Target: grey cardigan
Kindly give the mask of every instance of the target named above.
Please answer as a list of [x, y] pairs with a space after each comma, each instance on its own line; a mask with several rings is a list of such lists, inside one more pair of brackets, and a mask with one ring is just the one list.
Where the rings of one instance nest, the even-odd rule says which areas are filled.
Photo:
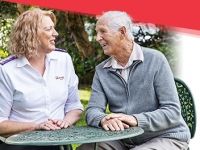
[[104, 64], [111, 58], [109, 58], [97, 66], [93, 81], [92, 88], [92, 92], [90, 100], [88, 106], [86, 110], [86, 120], [89, 125], [97, 127], [100, 127], [100, 120], [106, 115], [105, 111], [108, 104], [110, 112], [117, 113], [122, 113], [131, 115], [135, 116], [138, 122], [138, 126], [144, 129], [144, 134], [131, 139], [125, 140], [132, 143], [139, 144], [156, 137], [173, 138], [182, 141], [188, 142], [190, 138], [190, 134], [189, 129], [183, 119], [181, 115], [181, 110], [172, 72], [166, 59], [163, 54], [158, 51], [147, 48], [142, 47], [144, 57], [144, 61], [134, 61], [131, 67], [127, 83], [125, 81], [112, 67], [103, 68]]

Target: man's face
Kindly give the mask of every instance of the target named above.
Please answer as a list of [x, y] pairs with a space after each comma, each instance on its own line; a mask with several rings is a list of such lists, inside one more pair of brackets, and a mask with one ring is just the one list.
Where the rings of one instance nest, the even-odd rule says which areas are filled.
[[44, 53], [48, 53], [54, 50], [55, 48], [55, 40], [58, 35], [58, 34], [54, 28], [54, 24], [50, 17], [46, 16], [45, 15], [42, 19], [42, 20], [39, 26], [38, 32], [38, 36], [40, 43], [39, 47], [39, 51]]
[[102, 19], [98, 20], [98, 21], [96, 25], [96, 33], [97, 31], [96, 41], [99, 42], [99, 43], [103, 49], [104, 53], [105, 54], [110, 56], [114, 56], [116, 55], [120, 45], [121, 40], [120, 37], [120, 33], [119, 31], [115, 31], [109, 28], [106, 20], [105, 19]]

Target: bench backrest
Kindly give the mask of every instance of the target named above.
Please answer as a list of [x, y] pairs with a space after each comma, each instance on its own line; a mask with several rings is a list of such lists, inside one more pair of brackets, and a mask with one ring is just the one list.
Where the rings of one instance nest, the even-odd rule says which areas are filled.
[[195, 105], [192, 94], [191, 93], [188, 87], [187, 86], [182, 80], [175, 78], [175, 82], [177, 89], [178, 93], [181, 106], [181, 111], [182, 115], [190, 130], [191, 136], [191, 138], [193, 138], [195, 133], [196, 127], [196, 118]]

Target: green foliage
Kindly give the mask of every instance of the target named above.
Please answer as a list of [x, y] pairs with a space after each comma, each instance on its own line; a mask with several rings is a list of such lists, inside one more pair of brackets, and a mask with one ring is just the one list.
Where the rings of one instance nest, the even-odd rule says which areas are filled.
[[6, 2], [2, 1], [0, 1], [0, 17], [1, 19], [4, 18], [16, 17], [17, 13], [18, 13], [17, 6], [16, 4]]
[[[177, 62], [176, 57], [176, 52], [174, 48], [175, 42], [177, 42], [173, 39], [175, 39], [175, 35], [172, 34], [166, 27], [162, 26], [155, 26], [151, 27], [147, 25], [142, 25], [138, 27], [139, 29], [135, 34], [134, 32], [135, 41], [139, 44], [145, 47], [153, 48], [158, 50], [162, 52], [166, 57], [172, 69], [175, 70]], [[152, 31], [153, 30], [155, 31]]]
[[0, 60], [4, 58], [8, 57], [9, 53], [8, 55], [8, 52], [2, 49], [0, 49]]
[[8, 46], [9, 37], [12, 25], [14, 21], [14, 19], [9, 19], [1, 18], [1, 20], [0, 25], [1, 23], [0, 30], [0, 47], [1, 51], [0, 58], [4, 58], [8, 56], [9, 55]]
[[56, 47], [63, 48], [67, 49], [67, 52], [71, 55], [75, 70], [79, 78], [80, 83], [83, 84], [91, 84], [96, 65], [106, 58], [106, 56], [104, 56], [99, 44], [95, 41], [94, 36], [95, 35], [94, 24], [96, 21], [93, 17], [85, 16], [83, 16], [83, 20], [84, 20], [86, 25], [85, 29], [89, 35], [91, 45], [93, 46], [95, 52], [93, 53], [95, 54], [86, 58], [81, 56], [83, 55], [79, 54], [81, 53], [78, 49], [72, 34], [68, 28], [66, 26], [65, 13], [63, 12], [55, 12], [58, 21], [56, 25], [56, 30], [57, 30], [59, 34], [59, 38], [58, 36]]
[[2, 59], [8, 56], [9, 54], [8, 46], [9, 36], [11, 29], [13, 23], [17, 13], [17, 9], [16, 4], [9, 3], [1, 1], [0, 4], [0, 59]]

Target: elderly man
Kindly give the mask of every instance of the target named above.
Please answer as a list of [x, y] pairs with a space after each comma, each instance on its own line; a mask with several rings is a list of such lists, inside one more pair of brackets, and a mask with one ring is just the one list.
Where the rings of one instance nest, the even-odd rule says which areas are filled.
[[[129, 16], [124, 12], [114, 11], [110, 11], [103, 14], [98, 20], [96, 26], [97, 35], [96, 39], [102, 47], [105, 54], [111, 57], [109, 58], [97, 66], [92, 85], [92, 93], [86, 113], [86, 118], [88, 125], [96, 127], [101, 127], [106, 130], [116, 131], [131, 127], [138, 126], [144, 129], [144, 134], [133, 138], [115, 141], [105, 142], [99, 144], [99, 149], [105, 150], [181, 150], [187, 150], [190, 137], [189, 130], [181, 115], [181, 110], [172, 72], [166, 59], [159, 51], [142, 47], [135, 43], [132, 34], [132, 22]], [[81, 145], [78, 149], [83, 149], [87, 150], [92, 149], [93, 144]], [[111, 113], [106, 115], [106, 110], [107, 104]]]

